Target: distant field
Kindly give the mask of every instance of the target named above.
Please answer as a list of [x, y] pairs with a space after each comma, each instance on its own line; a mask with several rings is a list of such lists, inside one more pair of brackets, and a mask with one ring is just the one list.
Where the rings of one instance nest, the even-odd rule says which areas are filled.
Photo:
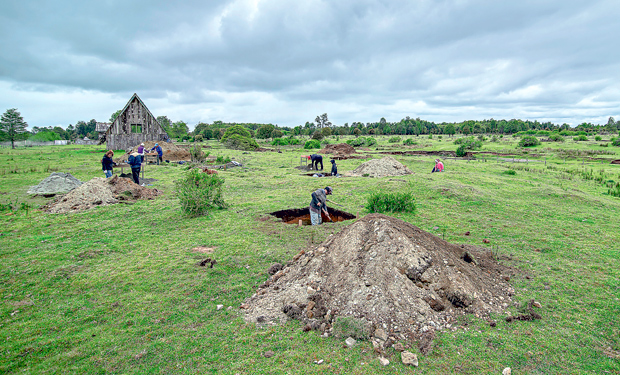
[[[68, 172], [83, 181], [102, 176], [100, 161], [105, 151], [103, 146], [51, 146], [0, 150], [0, 258], [0, 373], [117, 373], [332, 374], [421, 373], [499, 374], [507, 366], [516, 374], [619, 374], [620, 366], [620, 197], [610, 195], [620, 181], [620, 165], [609, 164], [620, 157], [620, 147], [606, 146], [610, 140], [576, 142], [569, 138], [563, 143], [549, 142], [527, 149], [516, 148], [518, 138], [506, 136], [491, 143], [488, 136], [473, 158], [443, 158], [446, 172], [430, 174], [435, 155], [391, 155], [415, 173], [406, 176], [378, 178], [350, 177], [323, 179], [300, 175], [300, 156], [310, 153], [301, 146], [278, 147], [282, 152], [244, 152], [226, 149], [215, 141], [204, 142], [211, 156], [232, 157], [244, 166], [219, 172], [225, 179], [225, 199], [230, 208], [192, 219], [184, 215], [173, 192], [174, 181], [187, 172], [182, 165], [147, 166], [146, 177], [156, 179], [152, 186], [165, 192], [161, 198], [129, 205], [113, 205], [67, 215], [50, 215], [36, 208], [54, 198], [29, 197], [26, 191], [54, 171]], [[393, 215], [453, 243], [478, 245], [494, 252], [501, 263], [519, 270], [511, 281], [518, 305], [508, 308], [514, 316], [531, 298], [542, 303], [541, 320], [506, 323], [503, 316], [495, 316], [497, 328], [471, 315], [458, 323], [459, 330], [440, 333], [429, 356], [418, 354], [420, 365], [414, 369], [402, 365], [399, 352], [388, 349], [389, 366], [381, 366], [368, 340], [348, 350], [340, 339], [320, 337], [315, 331], [304, 332], [299, 322], [264, 329], [245, 323], [239, 306], [269, 277], [266, 271], [274, 262], [285, 263], [301, 250], [311, 248], [352, 222], [328, 223], [320, 227], [287, 225], [268, 215], [272, 211], [308, 207], [311, 191], [328, 184], [334, 188], [333, 200], [349, 213], [363, 215], [367, 198], [376, 191], [411, 192], [416, 199], [416, 212]], [[454, 137], [406, 136], [418, 144], [389, 143], [389, 136], [378, 137], [378, 144], [361, 153], [377, 159], [392, 151], [455, 151]], [[357, 168], [364, 160], [352, 159], [337, 161], [340, 174]], [[218, 260], [213, 269], [195, 265], [207, 256]], [[191, 250], [199, 245], [213, 249], [209, 255]], [[329, 143], [339, 143], [351, 137], [328, 137]], [[269, 359], [262, 354], [269, 349], [276, 354]], [[327, 155], [323, 161], [327, 172], [331, 166]], [[261, 147], [277, 148], [264, 142]]]

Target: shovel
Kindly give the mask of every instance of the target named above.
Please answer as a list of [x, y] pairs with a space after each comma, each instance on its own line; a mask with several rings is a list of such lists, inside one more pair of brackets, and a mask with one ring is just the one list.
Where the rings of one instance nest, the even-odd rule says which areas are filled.
[[339, 204], [328, 199], [327, 200], [327, 201], [341, 207], [345, 207], [343, 205]]

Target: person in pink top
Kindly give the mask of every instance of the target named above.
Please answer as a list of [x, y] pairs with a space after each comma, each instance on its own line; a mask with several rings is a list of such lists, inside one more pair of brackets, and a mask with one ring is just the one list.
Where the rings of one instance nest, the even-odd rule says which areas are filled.
[[442, 162], [438, 159], [435, 159], [436, 164], [435, 165], [432, 171], [432, 173], [437, 172], [443, 172], [444, 170], [444, 166]]

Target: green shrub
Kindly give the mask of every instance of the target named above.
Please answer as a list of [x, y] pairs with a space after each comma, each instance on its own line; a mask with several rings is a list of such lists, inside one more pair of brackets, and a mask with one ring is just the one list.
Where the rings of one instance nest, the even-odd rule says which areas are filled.
[[549, 140], [553, 141], [554, 142], [564, 142], [564, 137], [557, 133], [556, 133], [549, 135]]
[[467, 151], [464, 145], [462, 145], [458, 147], [456, 151], [456, 156], [458, 157], [462, 157], [466, 156], [467, 152]]
[[312, 138], [314, 140], [320, 141], [324, 138], [324, 136], [322, 132], [323, 131], [317, 130], [313, 133]]
[[573, 137], [573, 139], [575, 142], [584, 141], [588, 141], [587, 136], [583, 135], [580, 135]]
[[482, 142], [479, 140], [477, 140], [473, 136], [460, 138], [454, 141], [454, 144], [460, 145], [456, 151], [456, 156], [461, 157], [465, 156], [468, 150], [473, 150], [478, 149], [482, 147]]
[[279, 138], [283, 136], [283, 132], [281, 130], [276, 128], [276, 129], [273, 130], [270, 136], [272, 138]]
[[502, 174], [511, 175], [515, 175], [517, 174], [515, 170], [507, 170], [503, 172], [502, 173]]
[[428, 138], [431, 139], [433, 138], [433, 135], [431, 134], [429, 134]]
[[198, 162], [202, 162], [206, 159], [209, 154], [210, 153], [204, 153], [202, 150], [202, 146], [199, 145], [194, 143], [193, 147], [190, 150], [191, 161]]
[[596, 140], [594, 141], [602, 141], [602, 137], [600, 135], [596, 135], [594, 139]]
[[403, 142], [404, 145], [417, 145], [417, 142], [412, 139], [413, 138], [407, 138], [409, 139], [405, 139]]
[[498, 135], [494, 135], [492, 136], [490, 141], [493, 142], [498, 142], [499, 140], [497, 136]]
[[612, 145], [615, 146], [620, 146], [620, 137], [617, 137], [619, 138], [615, 138], [612, 142]]
[[478, 140], [482, 142], [486, 140], [486, 137], [482, 134], [481, 134], [477, 136]]
[[371, 137], [360, 137], [351, 140], [347, 140], [346, 143], [354, 147], [369, 147], [375, 145], [377, 142], [375, 138]]
[[395, 136], [391, 137], [388, 141], [390, 143], [397, 143], [401, 141], [401, 138], [397, 136]]
[[300, 140], [291, 136], [287, 140], [289, 145], [298, 145], [300, 144]]
[[203, 173], [194, 168], [189, 170], [183, 179], [175, 181], [175, 190], [183, 211], [190, 216], [196, 216], [207, 215], [210, 210], [215, 208], [224, 209], [228, 205], [224, 202], [222, 189], [225, 178], [220, 177], [216, 174], [211, 174]]
[[375, 192], [368, 197], [366, 207], [367, 210], [372, 213], [377, 212], [381, 213], [386, 212], [414, 212], [416, 207], [415, 204], [413, 194], [409, 192], [403, 193], [391, 193]]
[[258, 143], [254, 139], [242, 136], [238, 134], [233, 134], [228, 137], [225, 143], [228, 148], [249, 151], [257, 149], [259, 147]]
[[312, 139], [313, 140], [308, 140], [304, 145], [304, 149], [317, 149], [321, 148], [321, 144], [318, 140]]
[[550, 134], [550, 132], [546, 130], [538, 130], [540, 131], [536, 132], [536, 135], [543, 136], [549, 136]]
[[337, 316], [334, 321], [333, 326], [333, 333], [336, 338], [342, 338], [351, 337], [357, 339], [367, 339], [370, 333], [368, 328], [364, 320], [358, 319], [351, 316]]
[[534, 136], [526, 136], [522, 137], [518, 144], [519, 147], [530, 147], [540, 145], [540, 141]]
[[224, 134], [220, 140], [224, 144], [232, 135], [236, 134], [246, 138], [251, 138], [251, 135], [248, 129], [240, 125], [235, 125], [233, 126], [228, 128], [224, 133]]
[[271, 145], [278, 146], [284, 146], [289, 144], [289, 140], [288, 139], [278, 138], [274, 138], [272, 142], [271, 141]]

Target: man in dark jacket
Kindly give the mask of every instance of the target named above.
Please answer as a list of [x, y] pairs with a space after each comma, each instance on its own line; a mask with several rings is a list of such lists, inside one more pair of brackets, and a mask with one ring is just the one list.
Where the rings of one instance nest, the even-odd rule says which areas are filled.
[[322, 224], [322, 219], [321, 210], [325, 213], [327, 217], [331, 219], [327, 210], [326, 202], [327, 200], [326, 196], [332, 194], [332, 188], [328, 186], [323, 189], [318, 189], [311, 194], [312, 198], [309, 209], [310, 211], [311, 221], [312, 225], [318, 225]]
[[151, 152], [155, 150], [157, 153], [158, 154], [157, 165], [160, 165], [160, 162], [163, 162], [163, 151], [161, 147], [156, 143], [154, 147], [150, 150]]
[[314, 155], [310, 155], [312, 168], [315, 170], [318, 170], [318, 166], [319, 162], [321, 165], [321, 169], [319, 170], [323, 170], [323, 164], [322, 160], [323, 160], [322, 156], [318, 154], [312, 154]]
[[133, 180], [136, 184], [139, 184], [139, 175], [141, 167], [142, 161], [142, 156], [136, 152], [135, 152], [130, 155], [128, 162], [130, 164], [132, 172], [132, 176]]
[[333, 176], [337, 176], [338, 174], [337, 170], [337, 166], [334, 159], [331, 159], [330, 162], [332, 163], [331, 174]]

